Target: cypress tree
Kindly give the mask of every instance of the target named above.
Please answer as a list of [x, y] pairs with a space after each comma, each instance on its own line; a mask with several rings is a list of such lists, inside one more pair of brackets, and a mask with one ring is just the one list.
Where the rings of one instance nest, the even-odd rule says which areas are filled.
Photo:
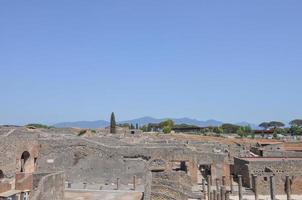
[[116, 125], [115, 116], [114, 112], [111, 113], [110, 126], [110, 133], [116, 133]]

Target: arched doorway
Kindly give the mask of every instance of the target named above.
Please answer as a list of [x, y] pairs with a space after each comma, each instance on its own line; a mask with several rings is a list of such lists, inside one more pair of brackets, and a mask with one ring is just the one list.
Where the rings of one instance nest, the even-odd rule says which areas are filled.
[[28, 161], [30, 157], [30, 153], [27, 151], [26, 151], [22, 153], [21, 158], [21, 172], [26, 172], [27, 171], [26, 169], [27, 163], [28, 165], [27, 161]]
[[0, 170], [0, 180], [4, 178], [4, 174], [2, 170]]

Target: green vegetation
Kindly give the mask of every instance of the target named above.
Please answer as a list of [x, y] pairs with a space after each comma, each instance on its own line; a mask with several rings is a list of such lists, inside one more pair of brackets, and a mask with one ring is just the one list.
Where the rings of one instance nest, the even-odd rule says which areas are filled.
[[80, 136], [84, 135], [87, 131], [88, 130], [81, 130], [78, 135], [79, 136]]
[[[168, 119], [157, 124], [151, 124], [145, 125], [139, 128], [144, 132], [151, 132], [149, 131], [169, 133], [174, 129], [182, 129], [186, 130], [186, 129], [190, 131], [190, 129], [195, 130], [188, 134], [208, 135], [211, 134], [211, 135], [215, 134], [217, 136], [222, 136], [222, 134], [236, 134], [242, 137], [246, 137], [255, 138], [256, 134], [261, 134], [263, 138], [267, 134], [272, 134], [274, 138], [279, 139], [283, 135], [302, 135], [302, 119], [296, 119], [289, 122], [290, 127], [285, 127], [284, 123], [277, 121], [264, 122], [258, 125], [264, 129], [262, 133], [257, 132], [252, 130], [251, 126], [247, 125], [248, 126], [240, 126], [235, 124], [227, 123], [223, 124], [220, 126], [198, 127], [198, 126], [186, 124], [174, 124], [173, 120]], [[265, 132], [266, 129], [269, 132]]]
[[171, 119], [167, 119], [169, 120], [166, 120], [162, 122], [159, 123], [159, 127], [161, 128], [164, 133], [170, 133], [174, 125], [174, 123]]
[[301, 128], [302, 126], [302, 119], [296, 119], [291, 121], [288, 123], [292, 126], [297, 126]]
[[271, 121], [269, 122], [264, 122], [260, 124], [259, 123], [259, 127], [260, 127], [266, 130], [267, 129], [274, 129], [284, 127], [285, 125], [284, 123], [277, 121]]
[[52, 126], [48, 126], [43, 124], [35, 123], [31, 123], [33, 124], [27, 124], [26, 127], [30, 127], [39, 128], [49, 129], [53, 127]]
[[[241, 137], [246, 137], [251, 134], [252, 134], [252, 130], [250, 126], [240, 126], [236, 133]], [[254, 137], [255, 137], [255, 135], [251, 136]]]
[[226, 134], [231, 133], [237, 133], [238, 130], [239, 132], [240, 126], [228, 123], [224, 123], [226, 124], [222, 124], [221, 128], [223, 129], [223, 133], [228, 133]]
[[116, 133], [116, 125], [115, 116], [114, 112], [111, 113], [110, 124], [110, 133]]

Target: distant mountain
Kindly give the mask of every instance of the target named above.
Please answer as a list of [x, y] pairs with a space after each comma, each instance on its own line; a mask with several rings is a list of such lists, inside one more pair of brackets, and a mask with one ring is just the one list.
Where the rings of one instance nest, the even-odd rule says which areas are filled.
[[53, 125], [54, 127], [63, 128], [71, 127], [82, 128], [96, 128], [105, 127], [109, 125], [109, 122], [104, 120], [99, 120], [97, 121], [82, 121], [70, 122], [66, 122], [58, 123]]
[[[101, 120], [97, 120], [99, 121], [86, 121], [66, 122], [59, 123], [52, 125], [59, 128], [69, 127], [88, 128], [97, 128], [109, 126], [109, 121]], [[194, 125], [202, 127], [211, 126], [219, 126], [223, 124], [224, 122], [211, 119], [211, 120], [202, 121], [200, 120], [188, 118], [170, 118], [171, 119], [177, 124], [185, 124]], [[116, 123], [132, 123], [134, 126], [136, 123], [140, 125], [145, 125], [149, 123], [158, 123], [167, 119], [169, 118], [164, 118], [159, 119], [150, 117], [141, 117], [143, 118], [139, 118], [130, 120], [120, 121]], [[237, 125], [242, 125], [242, 126], [246, 125], [250, 125], [253, 129], [258, 127], [258, 126], [244, 122], [239, 122], [241, 123], [237, 123]]]

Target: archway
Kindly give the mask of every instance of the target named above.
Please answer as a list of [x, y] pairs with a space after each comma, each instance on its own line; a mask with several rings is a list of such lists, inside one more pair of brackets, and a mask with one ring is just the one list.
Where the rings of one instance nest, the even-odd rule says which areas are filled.
[[21, 172], [26, 172], [27, 170], [26, 171], [27, 161], [28, 161], [30, 157], [30, 153], [27, 151], [26, 151], [22, 153], [21, 158]]
[[4, 178], [4, 174], [2, 170], [0, 170], [0, 180]]

